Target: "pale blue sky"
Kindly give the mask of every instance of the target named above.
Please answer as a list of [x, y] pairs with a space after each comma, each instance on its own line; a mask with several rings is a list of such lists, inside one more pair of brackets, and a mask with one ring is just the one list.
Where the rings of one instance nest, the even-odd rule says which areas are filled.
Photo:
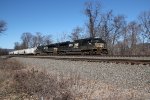
[[[51, 34], [54, 42], [61, 38], [63, 34], [62, 35], [63, 32], [70, 33], [74, 27], [79, 26], [83, 27], [85, 25], [86, 19], [86, 18], [83, 13], [85, 1], [89, 1], [87, 0], [0, 0], [0, 20], [3, 20], [7, 22], [7, 26], [8, 28], [4, 35], [0, 36], [0, 47], [5, 48], [13, 48], [14, 46], [14, 42], [19, 42], [21, 34], [25, 32], [32, 32], [30, 33], [40, 32], [44, 34]], [[138, 15], [143, 11], [147, 11], [150, 10], [150, 0], [101, 0], [102, 8], [102, 12], [108, 11], [112, 9], [115, 15], [121, 14], [126, 16], [128, 21], [136, 20]]]

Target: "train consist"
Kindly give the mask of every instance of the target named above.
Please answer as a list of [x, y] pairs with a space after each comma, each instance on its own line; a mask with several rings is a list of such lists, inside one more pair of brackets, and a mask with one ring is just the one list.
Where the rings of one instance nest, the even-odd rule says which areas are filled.
[[76, 40], [72, 42], [68, 41], [59, 43], [56, 43], [48, 45], [44, 45], [33, 48], [27, 49], [17, 50], [9, 52], [10, 55], [22, 55], [29, 54], [40, 55], [44, 54], [51, 55], [61, 55], [78, 54], [83, 55], [88, 54], [92, 55], [97, 54], [101, 55], [104, 54], [108, 54], [108, 50], [107, 50], [105, 41], [104, 41], [100, 38], [84, 38], [86, 39], [82, 39]]

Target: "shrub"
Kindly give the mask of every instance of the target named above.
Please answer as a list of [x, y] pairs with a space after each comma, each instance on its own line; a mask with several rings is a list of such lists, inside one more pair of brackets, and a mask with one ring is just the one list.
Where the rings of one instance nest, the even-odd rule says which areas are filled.
[[13, 81], [14, 81], [12, 87], [14, 88], [17, 95], [20, 94], [25, 94], [30, 97], [32, 96], [36, 97], [33, 99], [38, 98], [42, 98], [40, 97], [47, 98], [52, 98], [54, 99], [59, 98], [63, 99], [61, 98], [67, 98], [64, 100], [68, 100], [68, 98], [72, 98], [71, 94], [67, 88], [65, 84], [66, 83], [64, 79], [64, 81], [58, 81], [56, 76], [51, 76], [53, 75], [48, 74], [45, 72], [40, 72], [36, 70], [32, 69], [31, 71], [27, 70], [29, 71], [24, 71], [22, 70], [18, 71], [14, 74]]
[[8, 70], [6, 71], [11, 70], [19, 70], [25, 68], [22, 64], [15, 60], [0, 60], [0, 69], [3, 70]]
[[67, 80], [62, 78], [63, 79], [58, 79], [56, 75], [51, 75], [45, 72], [40, 71], [32, 69], [30, 70], [21, 70], [26, 67], [23, 66], [23, 65], [18, 62], [14, 60], [2, 60], [4, 61], [0, 61], [0, 99], [19, 99], [17, 100], [24, 99], [37, 99], [41, 98], [48, 99], [50, 98], [56, 100], [54, 99], [65, 100], [72, 99], [73, 97], [67, 86]]

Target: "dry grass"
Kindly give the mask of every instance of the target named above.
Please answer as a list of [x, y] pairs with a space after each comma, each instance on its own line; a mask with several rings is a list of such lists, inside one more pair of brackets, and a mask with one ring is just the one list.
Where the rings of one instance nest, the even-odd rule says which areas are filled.
[[30, 70], [26, 69], [23, 65], [18, 62], [14, 60], [6, 60], [4, 61], [0, 61], [0, 99], [3, 100], [144, 100], [150, 97], [150, 95], [149, 94], [145, 94], [138, 91], [127, 89], [121, 89], [117, 87], [110, 85], [105, 84], [97, 80], [90, 80], [81, 78], [79, 73], [75, 72], [71, 72], [67, 75], [64, 75], [64, 73], [48, 73], [44, 70], [45, 71], [40, 71], [36, 70], [33, 68]]
[[0, 60], [0, 69], [3, 70], [8, 70], [6, 71], [11, 70], [11, 71], [14, 70], [19, 70], [25, 68], [22, 64], [15, 60]]
[[36, 99], [42, 98], [47, 100], [52, 99], [66, 100], [71, 99], [73, 98], [70, 92], [67, 88], [66, 83], [67, 83], [66, 80], [62, 80], [62, 79], [58, 81], [56, 76], [51, 75], [46, 73], [47, 72], [40, 72], [36, 70], [32, 69], [33, 70], [26, 70], [22, 68], [24, 68], [19, 62], [12, 60], [11, 61], [7, 60], [5, 61], [0, 61], [0, 99], [8, 99], [12, 100], [12, 99], [16, 100], [31, 99], [35, 100]]
[[67, 87], [65, 83], [67, 82], [64, 80], [58, 81], [56, 76], [54, 76], [50, 75], [45, 72], [40, 72], [36, 71], [33, 69], [30, 71], [20, 71], [16, 73], [15, 74], [13, 78], [14, 78], [14, 85], [16, 92], [20, 94], [23, 93], [24, 93], [31, 97], [31, 96], [35, 96], [36, 98], [40, 98], [42, 97], [49, 100], [50, 98], [53, 99], [60, 98], [65, 100], [69, 98], [72, 99], [71, 94]]

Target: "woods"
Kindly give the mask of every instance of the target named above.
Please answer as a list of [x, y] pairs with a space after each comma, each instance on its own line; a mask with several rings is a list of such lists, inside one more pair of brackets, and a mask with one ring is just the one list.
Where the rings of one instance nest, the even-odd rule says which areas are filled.
[[21, 43], [17, 42], [14, 43], [15, 47], [13, 48], [16, 50], [25, 49], [35, 47], [41, 45], [47, 45], [51, 43], [52, 43], [51, 35], [43, 35], [42, 33], [38, 32], [34, 35], [33, 34], [29, 32], [24, 32], [26, 33], [22, 33], [21, 39]]
[[91, 2], [93, 1], [89, 2], [86, 2], [85, 5], [85, 16], [87, 17], [87, 21], [86, 24], [88, 32], [88, 36], [93, 37], [99, 37], [106, 41], [109, 52], [109, 55], [149, 55], [150, 53], [150, 11], [146, 11], [142, 12], [136, 17], [138, 18], [130, 22], [125, 19], [127, 18], [123, 15], [114, 15], [113, 11], [111, 10], [107, 12], [102, 12], [101, 9], [101, 4], [99, 1]]

